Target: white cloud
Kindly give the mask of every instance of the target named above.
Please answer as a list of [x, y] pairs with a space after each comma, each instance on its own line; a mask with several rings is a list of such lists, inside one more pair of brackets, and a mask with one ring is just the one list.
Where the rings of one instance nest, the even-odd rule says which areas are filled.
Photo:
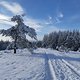
[[48, 16], [49, 20], [52, 20], [52, 17], [50, 16]]
[[1, 14], [0, 15], [0, 19], [2, 19], [9, 20], [10, 18], [11, 17]]
[[55, 21], [56, 24], [61, 22], [61, 20], [57, 17], [56, 16]]
[[3, 24], [7, 24], [13, 26], [16, 24], [12, 22], [10, 22], [11, 17], [1, 14], [0, 15], [0, 23]]
[[61, 12], [58, 12], [56, 17], [55, 18], [55, 23], [61, 23], [64, 16], [65, 15]]
[[4, 7], [8, 10], [12, 12], [14, 14], [20, 14], [24, 13], [24, 11], [20, 4], [19, 4], [15, 2], [10, 3], [12, 2], [2, 1], [1, 0], [0, 5]]
[[57, 16], [61, 18], [65, 17], [64, 16], [62, 12], [59, 12]]
[[[16, 2], [11, 3], [6, 1], [2, 1], [1, 3], [0, 1], [0, 5], [1, 5], [6, 9], [16, 15], [17, 14], [21, 14], [25, 12], [23, 8], [19, 3], [14, 3]], [[40, 31], [41, 26], [42, 27], [39, 23], [40, 23], [38, 20], [30, 18], [31, 17], [25, 17], [25, 21], [24, 19], [25, 22], [24, 23], [29, 26], [33, 28], [37, 31]], [[8, 19], [9, 21], [9, 17], [4, 15], [0, 14], [0, 19], [6, 19], [7, 20]], [[2, 21], [0, 22], [4, 24], [5, 23], [6, 24], [13, 25], [15, 25], [10, 22], [6, 21]], [[10, 16], [10, 18], [11, 18], [11, 17]]]
[[[40, 28], [42, 28], [42, 26], [39, 21], [28, 17], [25, 17], [24, 23], [29, 26], [33, 28], [37, 31], [40, 31]], [[0, 23], [2, 24], [6, 24], [12, 26], [14, 26], [16, 23], [10, 21], [11, 17], [9, 16], [5, 16], [7, 15], [0, 14]]]
[[47, 25], [53, 24], [54, 23], [53, 18], [52, 16], [48, 16], [48, 19], [43, 22]]
[[41, 31], [39, 30], [44, 26], [42, 26], [40, 21], [38, 20], [33, 19], [28, 17], [27, 18], [26, 16], [25, 21], [24, 23], [29, 26], [33, 28], [37, 31]]

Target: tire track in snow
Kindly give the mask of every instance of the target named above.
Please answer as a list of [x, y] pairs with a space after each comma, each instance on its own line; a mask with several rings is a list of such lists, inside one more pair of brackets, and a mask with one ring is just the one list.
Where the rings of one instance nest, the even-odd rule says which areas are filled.
[[58, 80], [80, 80], [80, 76], [75, 73], [70, 67], [65, 64], [62, 60], [58, 59], [59, 60], [51, 60], [54, 66], [55, 72]]
[[54, 68], [52, 65], [52, 63], [48, 56], [47, 57], [47, 53], [45, 53], [45, 56], [47, 61], [48, 71], [49, 69], [48, 73], [49, 71], [48, 75], [49, 74], [48, 76], [50, 76], [50, 79], [47, 80], [57, 80], [55, 73]]
[[[68, 67], [72, 69], [75, 73], [76, 74], [80, 77], [80, 72], [77, 71], [77, 68], [76, 68], [67, 61], [63, 59], [62, 60]], [[64, 55], [62, 55], [58, 53], [58, 55], [62, 56]], [[65, 56], [69, 57], [68, 56], [68, 55], [65, 54]]]
[[80, 77], [80, 73], [78, 72], [76, 68], [66, 61], [67, 60], [62, 59], [63, 62], [70, 68]]

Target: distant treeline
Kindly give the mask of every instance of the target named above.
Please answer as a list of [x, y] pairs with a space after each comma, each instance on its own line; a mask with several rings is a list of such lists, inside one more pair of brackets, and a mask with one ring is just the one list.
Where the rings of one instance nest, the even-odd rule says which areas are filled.
[[[49, 48], [60, 50], [60, 49], [67, 50], [71, 50], [75, 51], [80, 50], [80, 32], [78, 30], [74, 30], [72, 31], [63, 31], [55, 32], [57, 31], [53, 32], [52, 32], [49, 34], [44, 35], [43, 40], [42, 41], [32, 42], [26, 42], [22, 44], [21, 45], [25, 48], [32, 48], [30, 47], [34, 48], [36, 45], [36, 47]], [[5, 50], [10, 43], [9, 41], [0, 41], [0, 50]], [[25, 43], [27, 43], [25, 47], [24, 46]]]
[[0, 50], [5, 50], [10, 43], [9, 41], [2, 41], [1, 39], [0, 44]]
[[79, 50], [80, 46], [80, 32], [78, 30], [74, 30], [72, 31], [63, 31], [55, 32], [57, 31], [53, 32], [52, 32], [49, 34], [44, 35], [43, 40], [42, 41], [38, 41], [37, 46], [40, 47], [49, 48], [58, 49], [62, 48], [65, 49], [69, 49], [75, 51]]
[[[17, 49], [30, 48], [36, 48], [35, 45], [36, 47], [36, 42], [34, 42], [24, 41], [24, 42], [20, 44], [21, 43], [17, 43]], [[9, 50], [14, 48], [13, 45], [14, 47], [14, 43], [9, 41], [5, 41], [1, 40], [0, 43], [0, 50], [5, 50], [5, 49]], [[18, 46], [19, 44], [19, 48]], [[13, 43], [13, 44], [12, 45], [12, 43]]]

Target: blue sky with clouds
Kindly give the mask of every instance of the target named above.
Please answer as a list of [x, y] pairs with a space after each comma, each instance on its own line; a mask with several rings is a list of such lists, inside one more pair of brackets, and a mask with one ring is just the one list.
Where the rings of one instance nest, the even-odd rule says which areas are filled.
[[[37, 35], [40, 40], [43, 36], [45, 34], [52, 32], [52, 31], [67, 30], [79, 29], [80, 31], [80, 0], [0, 0], [0, 19], [5, 19], [9, 21], [10, 21], [10, 19], [13, 15], [25, 13], [27, 15], [24, 18], [25, 21], [24, 22], [25, 24], [30, 26], [31, 27], [35, 29], [38, 35]], [[16, 24], [14, 24], [14, 23], [1, 20], [0, 21], [0, 29], [6, 29]]]

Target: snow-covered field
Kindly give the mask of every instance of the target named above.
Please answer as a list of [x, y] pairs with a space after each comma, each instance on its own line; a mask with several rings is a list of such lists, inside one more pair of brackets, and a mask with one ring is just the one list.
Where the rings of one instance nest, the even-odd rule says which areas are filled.
[[14, 54], [12, 49], [11, 52], [10, 50], [0, 51], [0, 80], [80, 80], [80, 53], [78, 52], [67, 52], [69, 53], [63, 52], [59, 52], [55, 50], [48, 49], [44, 49], [40, 48], [33, 51], [35, 52], [32, 54], [26, 49], [21, 49], [23, 50], [19, 49], [17, 50], [17, 54]]

